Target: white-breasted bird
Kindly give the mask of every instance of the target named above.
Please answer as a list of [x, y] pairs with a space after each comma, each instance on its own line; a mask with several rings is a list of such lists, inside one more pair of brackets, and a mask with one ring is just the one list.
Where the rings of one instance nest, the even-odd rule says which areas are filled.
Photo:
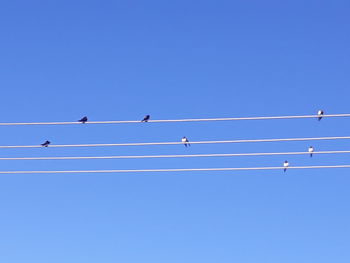
[[188, 141], [187, 137], [184, 136], [182, 139], [182, 143], [183, 142], [185, 147], [186, 147], [190, 146], [189, 139]]
[[286, 172], [286, 171], [289, 166], [289, 162], [286, 160], [283, 165], [284, 169], [284, 172]]
[[315, 147], [311, 146], [308, 148], [308, 152], [310, 153], [310, 157], [312, 157], [313, 156], [314, 148]]
[[318, 114], [318, 120], [319, 122], [322, 118], [324, 114], [324, 111], [323, 110], [319, 110], [317, 116]]

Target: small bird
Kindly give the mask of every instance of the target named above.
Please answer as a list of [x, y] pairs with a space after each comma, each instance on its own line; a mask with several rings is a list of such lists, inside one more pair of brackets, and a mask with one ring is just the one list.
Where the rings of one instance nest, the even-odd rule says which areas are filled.
[[185, 136], [182, 138], [182, 142], [183, 142], [185, 147], [191, 146], [190, 145], [189, 141]]
[[141, 121], [142, 122], [148, 122], [150, 118], [150, 115], [146, 115]]
[[310, 153], [310, 157], [312, 157], [313, 156], [314, 148], [315, 147], [311, 146], [308, 148], [308, 152]]
[[48, 146], [51, 142], [47, 140], [45, 142], [41, 144], [41, 146], [45, 147], [49, 147]]
[[78, 121], [84, 124], [84, 122], [85, 124], [88, 120], [87, 116], [85, 116], [79, 120]]
[[318, 114], [318, 120], [319, 122], [322, 118], [324, 114], [324, 111], [323, 110], [319, 110], [317, 116]]
[[284, 172], [286, 172], [286, 171], [289, 166], [289, 162], [286, 160], [283, 165], [284, 167]]

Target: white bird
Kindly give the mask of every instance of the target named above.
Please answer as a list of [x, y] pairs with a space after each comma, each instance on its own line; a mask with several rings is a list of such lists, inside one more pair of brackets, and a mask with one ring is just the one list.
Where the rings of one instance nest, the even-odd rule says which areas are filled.
[[313, 156], [314, 148], [315, 147], [311, 146], [308, 148], [308, 152], [310, 153], [310, 157], [312, 157]]
[[286, 171], [289, 166], [289, 162], [286, 160], [283, 165], [284, 167], [284, 172], [286, 172]]
[[182, 138], [182, 142], [184, 143], [185, 147], [186, 147], [190, 146], [189, 141], [185, 136]]
[[318, 114], [318, 120], [320, 121], [322, 118], [324, 114], [324, 111], [323, 110], [319, 110], [317, 116]]

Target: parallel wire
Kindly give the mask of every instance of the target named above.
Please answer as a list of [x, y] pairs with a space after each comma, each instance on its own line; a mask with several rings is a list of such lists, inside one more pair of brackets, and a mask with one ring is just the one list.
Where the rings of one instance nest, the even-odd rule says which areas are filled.
[[[311, 118], [315, 118], [320, 117], [317, 115], [296, 115], [292, 116], [271, 116], [249, 117], [242, 117], [220, 118], [202, 118], [180, 119], [174, 119], [152, 120], [147, 121], [150, 122], [155, 123], [186, 122], [197, 122], [220, 121], [227, 121], [250, 120], [265, 120], [288, 119], [296, 119]], [[82, 125], [80, 122], [77, 121], [73, 122], [16, 122], [0, 123], [0, 126], [29, 125], [75, 125], [79, 124]], [[128, 120], [124, 121], [88, 121], [83, 125], [90, 124], [119, 124], [136, 123], [140, 123], [140, 120]], [[329, 114], [321, 116], [324, 118], [335, 117], [350, 117], [350, 114]]]
[[[0, 157], [0, 160], [64, 160], [97, 159], [133, 159], [156, 158], [171, 158], [204, 157], [224, 157], [247, 156], [267, 156], [290, 155], [310, 155], [310, 152], [268, 152], [266, 153], [239, 153], [217, 154], [195, 154], [163, 155], [141, 155], [119, 156], [77, 156], [55, 157]], [[350, 150], [344, 150], [342, 151], [316, 151], [311, 154], [335, 154], [350, 153]]]
[[[172, 169], [150, 169], [128, 170], [59, 170], [53, 171], [55, 170], [39, 171], [0, 171], [0, 174], [45, 174], [82, 173], [127, 173], [150, 172], [176, 172], [199, 171], [236, 171], [259, 170], [279, 170], [286, 169], [283, 167], [241, 167], [237, 168], [206, 168]], [[350, 165], [327, 165], [323, 166], [302, 166], [288, 167], [287, 169], [315, 169], [338, 168], [350, 168]]]
[[[299, 141], [305, 141], [328, 140], [335, 140], [350, 139], [350, 136], [339, 136], [335, 137], [317, 137], [295, 138], [289, 138], [267, 139], [252, 139], [234, 140], [212, 141], [195, 141], [189, 143], [191, 144], [213, 144], [236, 143], [248, 143], [271, 142], [276, 142]], [[180, 145], [184, 143], [180, 142], [155, 142], [145, 143], [125, 143], [91, 144], [76, 144], [58, 145], [52, 144], [47, 148], [66, 147], [98, 147], [119, 146], [140, 146], [163, 145]], [[0, 148], [42, 148], [42, 145], [11, 145], [7, 146], [5, 145], [1, 145]]]

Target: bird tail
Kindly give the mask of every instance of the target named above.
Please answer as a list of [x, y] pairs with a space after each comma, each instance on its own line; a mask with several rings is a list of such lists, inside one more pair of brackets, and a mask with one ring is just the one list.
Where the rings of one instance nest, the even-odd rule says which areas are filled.
[[323, 117], [318, 117], [318, 121], [320, 121], [322, 118]]
[[284, 172], [286, 172], [287, 168], [284, 168]]
[[313, 157], [313, 155], [314, 154], [310, 153], [310, 157]]

